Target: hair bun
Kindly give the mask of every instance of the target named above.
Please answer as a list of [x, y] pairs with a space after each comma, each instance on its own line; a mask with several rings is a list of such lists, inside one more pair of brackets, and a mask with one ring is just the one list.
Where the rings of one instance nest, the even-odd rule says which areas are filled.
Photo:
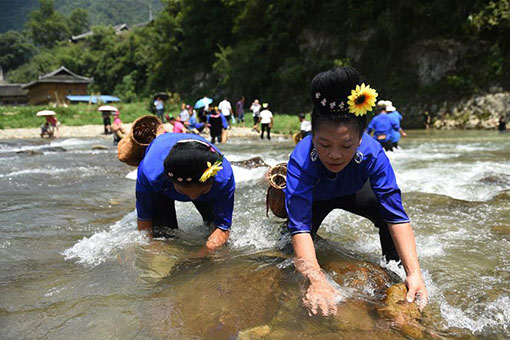
[[312, 102], [316, 110], [323, 114], [328, 114], [348, 110], [347, 101], [352, 89], [361, 84], [360, 76], [357, 70], [352, 67], [339, 67], [318, 74], [313, 78], [310, 89]]

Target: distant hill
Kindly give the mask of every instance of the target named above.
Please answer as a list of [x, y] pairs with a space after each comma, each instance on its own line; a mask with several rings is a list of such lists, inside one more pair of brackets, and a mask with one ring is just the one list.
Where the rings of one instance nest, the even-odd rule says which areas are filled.
[[[162, 10], [163, 6], [160, 0], [61, 0], [55, 0], [55, 8], [62, 13], [69, 14], [73, 9], [82, 8], [88, 10], [91, 25], [96, 25], [100, 24], [109, 25], [114, 25], [123, 23], [134, 24], [149, 21], [149, 6], [152, 6], [152, 13], [153, 17]], [[38, 0], [0, 0], [0, 33], [10, 30], [22, 30], [27, 18], [29, 12], [39, 8], [39, 4]]]

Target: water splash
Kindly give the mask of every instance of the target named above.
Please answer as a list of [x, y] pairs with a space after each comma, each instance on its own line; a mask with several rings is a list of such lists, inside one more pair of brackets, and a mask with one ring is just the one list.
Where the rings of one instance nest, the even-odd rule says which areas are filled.
[[91, 266], [96, 266], [111, 258], [120, 250], [124, 248], [128, 245], [137, 244], [141, 245], [148, 244], [149, 240], [146, 235], [138, 231], [136, 225], [136, 212], [131, 212], [125, 216], [119, 221], [112, 225], [109, 230], [96, 233], [90, 237], [86, 237], [77, 242], [74, 246], [66, 250], [62, 253], [66, 260], [74, 260], [78, 263]]

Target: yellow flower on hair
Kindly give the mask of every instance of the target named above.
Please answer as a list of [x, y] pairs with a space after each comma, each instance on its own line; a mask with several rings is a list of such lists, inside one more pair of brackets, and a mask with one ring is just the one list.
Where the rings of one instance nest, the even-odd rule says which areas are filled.
[[351, 95], [348, 98], [349, 112], [359, 116], [365, 115], [368, 111], [372, 111], [372, 107], [374, 107], [376, 103], [376, 99], [378, 95], [375, 89], [370, 88], [370, 85], [365, 85], [363, 82], [362, 85], [356, 85], [356, 89], [351, 91]]
[[219, 158], [215, 163], [211, 165], [211, 164], [212, 163], [208, 162], [207, 163], [208, 168], [206, 169], [202, 175], [199, 180], [201, 182], [205, 182], [210, 178], [216, 176], [219, 171], [220, 170], [224, 168], [221, 166], [222, 160], [222, 158]]

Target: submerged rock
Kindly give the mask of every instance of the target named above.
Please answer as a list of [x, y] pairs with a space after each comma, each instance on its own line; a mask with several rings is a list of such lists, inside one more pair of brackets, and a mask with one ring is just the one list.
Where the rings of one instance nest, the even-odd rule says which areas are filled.
[[[223, 263], [206, 266], [208, 259], [203, 259], [181, 265], [173, 272], [168, 280], [172, 282], [171, 291], [167, 291], [157, 298], [168, 306], [173, 306], [169, 313], [164, 313], [160, 310], [154, 310], [147, 321], [156, 336], [175, 338], [228, 339], [235, 337], [239, 331], [256, 327], [269, 323], [278, 309], [279, 303], [278, 297], [282, 292], [280, 287], [283, 277], [283, 271], [274, 265], [264, 265], [256, 262], [240, 261]], [[257, 334], [262, 335], [260, 329]]]
[[39, 155], [43, 155], [43, 152], [42, 152], [38, 150], [21, 150], [16, 152], [18, 154], [19, 154], [31, 156]]
[[68, 151], [66, 149], [62, 147], [57, 146], [55, 147], [44, 147], [40, 149], [41, 151], [46, 152], [64, 152]]
[[92, 148], [92, 150], [106, 150], [109, 148], [103, 145], [95, 144], [97, 145], [93, 145]]
[[235, 161], [229, 162], [233, 165], [234, 165], [250, 169], [261, 167], [269, 167], [269, 165], [265, 163], [263, 159], [261, 157], [257, 156], [246, 160], [240, 161]]
[[510, 225], [503, 225], [501, 226], [492, 226], [491, 228], [491, 232], [495, 234], [504, 236], [509, 237], [510, 237]]
[[406, 298], [407, 290], [406, 286], [402, 283], [398, 283], [388, 288], [386, 297], [384, 301], [385, 305], [377, 309], [378, 313], [383, 317], [392, 320], [397, 327], [401, 329], [404, 334], [419, 339], [423, 338], [424, 334], [424, 327], [419, 322], [421, 315], [417, 304], [413, 302], [411, 303], [407, 302]]

